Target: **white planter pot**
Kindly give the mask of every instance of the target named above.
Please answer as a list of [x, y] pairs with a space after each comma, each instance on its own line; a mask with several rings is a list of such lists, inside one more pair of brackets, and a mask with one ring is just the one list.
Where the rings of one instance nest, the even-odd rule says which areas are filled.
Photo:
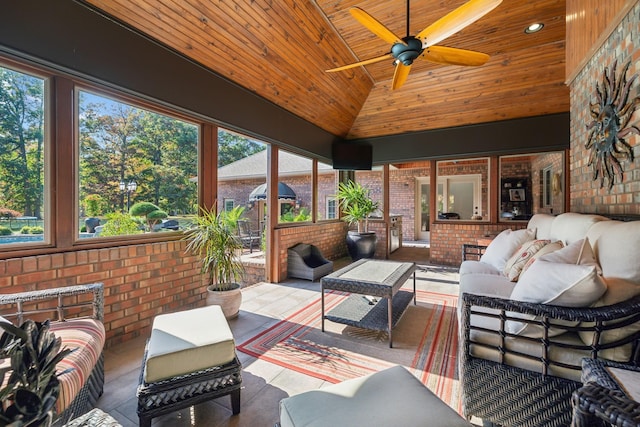
[[211, 289], [211, 286], [207, 287], [207, 296], [206, 301], [207, 305], [220, 305], [224, 314], [226, 319], [232, 319], [238, 316], [242, 298], [241, 288], [239, 284], [234, 283], [232, 289], [221, 291], [215, 291]]

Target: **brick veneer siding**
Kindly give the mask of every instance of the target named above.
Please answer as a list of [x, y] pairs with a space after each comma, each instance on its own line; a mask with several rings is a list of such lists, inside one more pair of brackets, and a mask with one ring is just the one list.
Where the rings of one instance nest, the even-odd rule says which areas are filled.
[[[587, 213], [618, 214], [640, 214], [640, 160], [636, 149], [640, 141], [640, 136], [634, 135], [627, 138], [627, 143], [634, 148], [636, 160], [632, 162], [625, 160], [621, 162], [624, 170], [624, 178], [622, 183], [617, 183], [609, 192], [607, 180], [601, 189], [599, 180], [594, 182], [592, 168], [588, 166], [589, 152], [585, 147], [588, 137], [586, 126], [591, 120], [589, 105], [595, 101], [595, 93], [596, 83], [601, 83], [604, 70], [617, 61], [618, 65], [616, 75], [617, 80], [622, 67], [628, 61], [632, 62], [627, 74], [627, 79], [640, 71], [640, 34], [638, 30], [640, 11], [640, 2], [636, 4], [603, 44], [594, 54], [570, 85], [571, 109], [571, 154], [570, 158], [571, 186], [570, 191], [571, 211]], [[631, 89], [630, 97], [640, 95], [640, 82], [637, 78]], [[635, 116], [630, 123], [637, 126], [640, 119], [640, 111], [636, 111]]]
[[91, 250], [0, 260], [0, 292], [10, 293], [97, 282], [104, 282], [105, 310], [106, 347], [149, 333], [152, 320], [155, 315], [204, 305], [206, 297], [197, 258], [184, 253], [185, 242], [175, 241], [113, 248]]
[[459, 266], [462, 261], [462, 250], [463, 244], [477, 244], [478, 240], [490, 237], [494, 237], [506, 228], [517, 229], [526, 228], [526, 222], [511, 222], [499, 224], [491, 224], [479, 222], [475, 224], [453, 221], [445, 223], [438, 223], [434, 225], [431, 231], [431, 241], [439, 243], [436, 245], [432, 244], [430, 250], [430, 261], [435, 264], [444, 265]]

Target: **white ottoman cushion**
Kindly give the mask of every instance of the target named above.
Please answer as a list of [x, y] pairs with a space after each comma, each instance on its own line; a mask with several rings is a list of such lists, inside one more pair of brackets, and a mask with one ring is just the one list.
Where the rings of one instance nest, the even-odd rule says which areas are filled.
[[306, 392], [281, 400], [280, 405], [280, 419], [281, 427], [342, 427], [365, 426], [390, 427], [428, 425], [432, 427], [445, 427], [471, 426], [456, 412], [442, 401], [402, 366], [396, 366], [379, 372], [316, 390]]
[[149, 383], [194, 372], [215, 366], [223, 365], [233, 360], [235, 356], [235, 343], [231, 331], [220, 306], [216, 305], [157, 316], [154, 320], [150, 339], [148, 343], [144, 377], [145, 382]]

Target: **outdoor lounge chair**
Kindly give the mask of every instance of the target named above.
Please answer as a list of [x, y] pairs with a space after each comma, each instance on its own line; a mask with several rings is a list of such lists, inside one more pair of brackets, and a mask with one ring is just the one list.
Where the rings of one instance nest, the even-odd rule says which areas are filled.
[[249, 248], [251, 254], [254, 247], [258, 248], [260, 247], [261, 237], [259, 232], [252, 230], [251, 226], [251, 222], [248, 220], [237, 220], [237, 226], [238, 236], [240, 239], [244, 248]]
[[287, 269], [289, 277], [294, 277], [314, 281], [332, 272], [333, 270], [333, 263], [325, 258], [316, 246], [302, 243], [298, 244], [288, 249], [288, 264]]

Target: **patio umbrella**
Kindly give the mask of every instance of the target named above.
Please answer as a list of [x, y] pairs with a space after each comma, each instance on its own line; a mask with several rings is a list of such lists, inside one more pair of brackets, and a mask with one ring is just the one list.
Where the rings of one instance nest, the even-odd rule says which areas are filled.
[[[286, 183], [278, 182], [278, 199], [284, 199], [295, 200], [297, 197], [295, 192]], [[249, 195], [249, 201], [252, 202], [260, 200], [266, 200], [266, 195], [267, 185], [268, 184], [264, 183], [255, 188]]]

